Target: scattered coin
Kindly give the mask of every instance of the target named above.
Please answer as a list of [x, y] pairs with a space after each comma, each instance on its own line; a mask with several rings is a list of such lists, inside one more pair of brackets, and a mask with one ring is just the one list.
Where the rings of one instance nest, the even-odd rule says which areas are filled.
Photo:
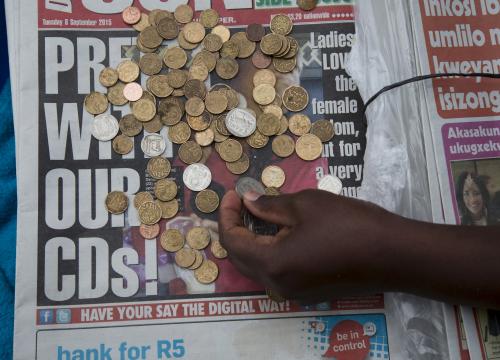
[[190, 22], [185, 25], [183, 29], [183, 33], [185, 38], [188, 42], [195, 43], [200, 43], [204, 38], [206, 33], [204, 28], [203, 25], [197, 22]]
[[170, 201], [161, 201], [157, 200], [157, 204], [160, 206], [162, 213], [161, 217], [164, 219], [170, 219], [176, 216], [179, 210], [179, 202], [175, 199], [174, 199]]
[[205, 102], [205, 106], [208, 111], [213, 114], [220, 114], [226, 110], [228, 105], [228, 100], [224, 93], [223, 93], [219, 91], [211, 91], [206, 95]]
[[203, 227], [194, 227], [188, 231], [186, 235], [186, 241], [189, 246], [193, 249], [198, 250], [202, 250], [206, 248], [210, 243], [211, 238], [209, 230]]
[[131, 152], [133, 148], [134, 144], [133, 140], [129, 137], [125, 135], [122, 134], [115, 137], [112, 142], [112, 147], [115, 152], [122, 155], [125, 155]]
[[155, 103], [149, 100], [145, 99], [140, 99], [132, 104], [132, 112], [138, 121], [145, 122], [152, 120], [156, 114], [156, 107]]
[[160, 230], [160, 228], [159, 224], [150, 225], [142, 224], [141, 223], [139, 230], [139, 231], [141, 235], [144, 239], [148, 240], [156, 238], [159, 234]]
[[255, 42], [259, 42], [265, 34], [265, 30], [263, 26], [259, 24], [254, 23], [247, 26], [246, 31], [246, 35], [248, 39], [249, 40]]
[[243, 195], [248, 192], [251, 191], [255, 192], [259, 194], [264, 195], [265, 193], [265, 189], [261, 183], [253, 178], [249, 177], [241, 177], [237, 182], [235, 186], [235, 190], [240, 197], [243, 198]]
[[193, 13], [194, 15], [192, 8], [188, 5], [179, 5], [175, 10], [174, 14], [175, 20], [177, 20], [179, 23], [186, 24], [193, 20]]
[[314, 9], [317, 5], [318, 0], [297, 0], [297, 4], [299, 8], [305, 11], [309, 11]]
[[215, 135], [212, 129], [207, 129], [205, 130], [200, 132], [196, 132], [195, 135], [195, 140], [197, 144], [203, 147], [209, 146], [210, 145], [214, 142], [215, 136]]
[[307, 91], [303, 87], [297, 86], [290, 86], [284, 91], [283, 96], [283, 103], [286, 108], [291, 111], [296, 112], [304, 110], [307, 106], [309, 102], [309, 97]]
[[272, 196], [276, 196], [281, 195], [280, 190], [274, 187], [267, 187], [265, 190], [265, 195]]
[[228, 139], [221, 143], [219, 151], [219, 154], [224, 161], [229, 162], [234, 162], [241, 158], [243, 152], [242, 145], [237, 141], [233, 139]]
[[139, 192], [134, 195], [134, 206], [137, 210], [143, 203], [150, 201], [151, 202], [154, 200], [152, 196], [149, 192]]
[[84, 104], [85, 108], [90, 114], [97, 115], [104, 113], [108, 108], [108, 101], [107, 97], [103, 94], [98, 92], [92, 92], [85, 97]]
[[212, 180], [211, 170], [205, 165], [200, 163], [190, 164], [184, 171], [183, 176], [183, 182], [190, 190], [198, 192], [206, 189], [210, 184]]
[[231, 35], [229, 29], [223, 25], [218, 25], [213, 28], [211, 33], [220, 36], [223, 42], [223, 43], [229, 40]]
[[169, 129], [168, 137], [170, 141], [176, 144], [182, 144], [186, 142], [190, 138], [191, 134], [191, 130], [189, 126], [186, 122], [181, 121], [177, 124], [173, 126], [172, 125]]
[[256, 102], [261, 105], [267, 105], [271, 104], [274, 100], [276, 95], [276, 92], [274, 87], [268, 84], [261, 84], [254, 88], [253, 93], [253, 97]]
[[158, 199], [165, 202], [173, 200], [177, 195], [177, 186], [175, 182], [171, 180], [165, 179], [161, 179], [156, 182], [154, 188], [154, 193], [157, 199]]
[[199, 268], [194, 271], [195, 278], [201, 283], [204, 284], [208, 284], [212, 283], [217, 279], [219, 272], [218, 266], [212, 261], [210, 260], [204, 260], [202, 264]]
[[118, 80], [118, 73], [115, 69], [108, 67], [106, 68], [105, 68], [101, 71], [99, 77], [100, 84], [106, 87], [110, 87], [116, 84]]
[[166, 144], [165, 140], [162, 135], [156, 134], [151, 134], [146, 136], [145, 136], [141, 142], [141, 148], [144, 153], [145, 154], [150, 157], [154, 157], [159, 156], [164, 153], [166, 148]]
[[263, 184], [268, 187], [272, 187], [279, 188], [284, 184], [285, 180], [285, 173], [280, 167], [273, 165], [267, 167], [263, 170], [261, 179]]
[[109, 88], [108, 89], [107, 98], [111, 104], [118, 106], [126, 105], [125, 104], [129, 101], [124, 97], [123, 93], [124, 87], [125, 89], [125, 84], [121, 82], [117, 82], [117, 83]]
[[141, 13], [139, 9], [133, 6], [128, 6], [122, 13], [122, 18], [125, 23], [131, 25], [135, 24], [139, 22], [141, 18]]
[[296, 147], [295, 151], [300, 158], [307, 161], [311, 161], [316, 159], [320, 157], [322, 153], [323, 147], [320, 139], [316, 135], [310, 134], [306, 134], [300, 137], [299, 137], [296, 143]]
[[118, 133], [119, 129], [119, 125], [117, 119], [113, 115], [107, 114], [100, 114], [94, 118], [91, 128], [91, 132], [93, 136], [97, 139], [101, 141], [108, 141], [114, 138]]
[[216, 65], [216, 71], [217, 75], [223, 79], [227, 79], [226, 80], [234, 78], [237, 74], [239, 70], [239, 66], [235, 59], [233, 59], [229, 57], [224, 57], [219, 59], [218, 58]]
[[257, 123], [255, 116], [249, 112], [243, 109], [235, 108], [228, 113], [225, 119], [225, 124], [228, 131], [233, 135], [239, 137], [247, 137], [254, 133], [256, 129]]
[[305, 134], [310, 133], [309, 132], [311, 128], [311, 122], [308, 116], [304, 114], [294, 114], [289, 120], [289, 128], [290, 130], [294, 135], [301, 136]]
[[118, 191], [111, 191], [107, 196], [105, 200], [105, 205], [108, 211], [112, 214], [119, 214], [124, 213], [128, 206], [128, 198], [124, 192]]
[[175, 253], [175, 263], [180, 267], [184, 268], [188, 268], [193, 265], [196, 259], [196, 254], [194, 250], [189, 248], [183, 248], [181, 249]]
[[179, 47], [172, 47], [167, 49], [163, 58], [163, 60], [166, 66], [172, 69], [180, 69], [186, 64], [187, 60], [187, 56], [186, 51]]
[[222, 259], [227, 258], [228, 254], [227, 251], [223, 248], [219, 240], [212, 240], [210, 249], [214, 257], [218, 259]]
[[280, 128], [281, 124], [280, 119], [271, 113], [262, 113], [257, 119], [257, 128], [260, 132], [262, 134], [266, 136], [271, 136], [277, 134]]
[[252, 56], [252, 61], [253, 65], [257, 68], [262, 69], [268, 68], [272, 61], [272, 58], [269, 56], [264, 54], [261, 50], [256, 50]]
[[273, 17], [270, 24], [270, 29], [273, 33], [281, 35], [288, 35], [291, 31], [293, 27], [293, 24], [291, 20], [287, 15], [279, 14]]
[[133, 137], [141, 133], [143, 128], [143, 125], [137, 120], [133, 114], [128, 114], [123, 117], [119, 122], [119, 128], [122, 133], [127, 136], [132, 137]]
[[226, 166], [231, 173], [236, 175], [240, 175], [244, 173], [248, 170], [250, 166], [250, 162], [248, 157], [244, 152], [241, 157], [237, 161], [233, 162], [225, 162]]
[[196, 257], [195, 262], [187, 269], [191, 270], [195, 270], [198, 269], [201, 265], [204, 259], [204, 257], [201, 251], [193, 249], [195, 253]]
[[143, 92], [143, 88], [137, 83], [133, 82], [125, 85], [123, 92], [125, 98], [129, 101], [133, 102], [138, 100], [142, 98]]
[[335, 132], [334, 133], [334, 128], [331, 122], [327, 120], [318, 120], [313, 123], [310, 132], [315, 135], [319, 137], [322, 142], [326, 142], [330, 141], [333, 137]]
[[176, 252], [183, 248], [185, 243], [185, 238], [179, 230], [175, 229], [168, 229], [162, 233], [160, 239], [160, 243], [162, 247], [165, 251], [172, 252]]
[[209, 9], [202, 11], [202, 12], [200, 16], [200, 21], [205, 28], [214, 28], [217, 24], [219, 21], [219, 15], [217, 11], [213, 9]]
[[160, 221], [162, 212], [160, 207], [154, 202], [144, 202], [138, 209], [139, 218], [142, 223], [148, 225], [154, 225]]
[[140, 73], [140, 69], [138, 65], [134, 62], [130, 60], [125, 60], [118, 65], [117, 70], [119, 78], [119, 80], [125, 83], [129, 83], [134, 81], [138, 78]]
[[280, 135], [273, 139], [272, 145], [272, 149], [275, 154], [281, 157], [285, 158], [293, 154], [295, 150], [295, 142], [291, 136], [287, 135]]
[[317, 186], [319, 190], [322, 190], [330, 192], [339, 195], [341, 194], [343, 185], [342, 184], [341, 180], [336, 176], [332, 175], [325, 175], [318, 181], [318, 185]]
[[189, 165], [196, 163], [200, 161], [202, 157], [202, 150], [200, 145], [194, 141], [187, 141], [179, 147], [178, 154], [179, 158], [185, 163]]
[[206, 213], [211, 213], [215, 211], [218, 207], [220, 202], [219, 197], [215, 191], [209, 189], [205, 189], [198, 193], [195, 199], [195, 203], [197, 207], [201, 212]]

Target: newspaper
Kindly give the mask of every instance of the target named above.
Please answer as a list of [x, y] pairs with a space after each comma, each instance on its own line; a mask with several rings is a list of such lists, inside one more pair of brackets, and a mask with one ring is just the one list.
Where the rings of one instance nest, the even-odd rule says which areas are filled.
[[[125, 57], [137, 61], [140, 55], [135, 45], [136, 33], [121, 21], [121, 11], [134, 1], [100, 1], [40, 0], [9, 3], [9, 32], [14, 79], [18, 182], [19, 193], [15, 333], [15, 359], [68, 359], [261, 358], [314, 359], [323, 357], [402, 358], [389, 350], [394, 346], [396, 354], [405, 354], [405, 343], [389, 342], [389, 336], [398, 340], [395, 320], [389, 320], [384, 295], [339, 299], [311, 307], [287, 301], [280, 303], [269, 300], [262, 287], [239, 274], [228, 260], [218, 261], [220, 276], [213, 285], [201, 285], [188, 273], [175, 265], [171, 256], [163, 251], [156, 240], [145, 240], [139, 237], [137, 212], [131, 207], [124, 215], [109, 215], [103, 207], [104, 197], [110, 190], [124, 190], [132, 201], [136, 192], [153, 188], [145, 169], [147, 161], [136, 142], [133, 153], [122, 157], [112, 152], [110, 143], [99, 143], [89, 135], [91, 118], [83, 109], [83, 99], [91, 90], [104, 91], [98, 81], [99, 72], [106, 66], [116, 67]], [[284, 12], [295, 22], [294, 34], [301, 46], [298, 70], [280, 78], [280, 86], [299, 83], [309, 91], [310, 105], [305, 111], [313, 121], [325, 118], [334, 122], [336, 135], [332, 142], [325, 144], [323, 158], [306, 164], [294, 157], [278, 162], [288, 175], [284, 193], [317, 186], [317, 180], [329, 172], [342, 179], [345, 196], [357, 196], [363, 173], [364, 129], [360, 113], [361, 99], [354, 84], [344, 71], [345, 60], [354, 39], [353, 7], [351, 1], [323, 2], [312, 12], [304, 13], [291, 0], [223, 1], [196, 0], [188, 3], [197, 11], [212, 7], [221, 14], [221, 22], [235, 32], [254, 22], [268, 24], [272, 15]], [[161, 223], [162, 229], [175, 228], [184, 232], [201, 222], [212, 229], [212, 235], [217, 237], [217, 217], [199, 213], [193, 205], [193, 194], [181, 186], [181, 211], [175, 219]], [[236, 178], [224, 171], [213, 155], [208, 161], [214, 175], [213, 189], [221, 196], [234, 185]], [[253, 67], [249, 61], [241, 61], [239, 76], [230, 83], [247, 101]], [[269, 146], [254, 155], [250, 176], [258, 177], [263, 167], [278, 160], [272, 157]], [[133, 4], [146, 13], [155, 8], [170, 10], [187, 1], [163, 1], [141, 0]], [[174, 176], [178, 181], [183, 168], [177, 158], [177, 147], [170, 143], [165, 154], [172, 163]], [[130, 112], [129, 106], [110, 108], [118, 118]], [[214, 76], [209, 80], [212, 85], [217, 81]], [[395, 311], [389, 318], [398, 319]]]
[[[432, 137], [427, 139], [435, 149], [435, 159], [438, 170], [438, 181], [442, 197], [445, 223], [483, 226], [500, 225], [500, 85], [498, 79], [479, 78], [447, 78], [436, 79], [426, 85], [427, 108]], [[500, 11], [500, 3], [496, 1], [468, 1], [454, 2], [453, 6], [443, 1], [436, 2], [421, 0], [413, 8], [412, 14], [415, 18], [419, 60], [423, 73], [477, 72], [500, 74]], [[500, 359], [500, 312], [490, 310], [462, 308], [470, 354], [473, 359]]]

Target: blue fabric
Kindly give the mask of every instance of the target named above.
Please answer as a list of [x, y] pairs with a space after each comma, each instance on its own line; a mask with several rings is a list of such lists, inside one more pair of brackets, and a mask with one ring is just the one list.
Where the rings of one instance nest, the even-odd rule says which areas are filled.
[[0, 165], [0, 281], [0, 359], [12, 359], [13, 322], [15, 271], [16, 221], [16, 207], [17, 209], [15, 166], [15, 152], [12, 109], [9, 76], [7, 45], [4, 13], [4, 5], [3, 0], [0, 3], [0, 154], [1, 158]]

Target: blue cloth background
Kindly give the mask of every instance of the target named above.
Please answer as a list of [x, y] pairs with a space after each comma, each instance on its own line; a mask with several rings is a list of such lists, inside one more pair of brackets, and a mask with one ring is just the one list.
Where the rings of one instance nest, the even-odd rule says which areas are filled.
[[0, 245], [0, 359], [12, 359], [13, 316], [14, 306], [16, 226], [16, 210], [17, 212], [15, 165], [15, 152], [12, 109], [9, 76], [4, 4], [3, 0], [0, 0], [0, 7], [0, 157]]

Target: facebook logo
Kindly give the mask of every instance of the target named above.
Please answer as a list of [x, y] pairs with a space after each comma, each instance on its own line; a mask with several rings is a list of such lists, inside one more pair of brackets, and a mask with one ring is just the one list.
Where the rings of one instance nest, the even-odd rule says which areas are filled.
[[39, 323], [42, 324], [50, 324], [54, 323], [54, 317], [53, 310], [51, 309], [47, 309], [45, 310], [39, 310]]
[[71, 310], [69, 309], [58, 309], [56, 312], [56, 323], [61, 324], [67, 324], [71, 323]]

